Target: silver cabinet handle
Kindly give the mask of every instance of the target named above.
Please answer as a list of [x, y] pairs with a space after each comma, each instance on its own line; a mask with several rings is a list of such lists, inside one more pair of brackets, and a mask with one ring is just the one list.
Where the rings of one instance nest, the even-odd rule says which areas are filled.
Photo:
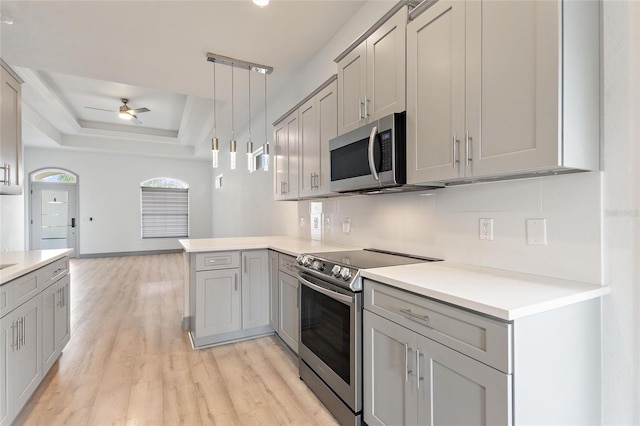
[[17, 326], [17, 324], [16, 322], [12, 322], [11, 328], [12, 330], [12, 334], [11, 345], [12, 351], [15, 351], [17, 347], [18, 343], [16, 330]]
[[377, 133], [377, 126], [373, 126], [369, 139], [368, 152], [368, 158], [370, 170], [374, 178], [374, 180], [379, 181], [379, 176], [375, 168], [373, 148], [374, 148], [375, 137]]
[[359, 105], [358, 106], [359, 112], [358, 110], [359, 119], [362, 120], [364, 119], [363, 112], [364, 102], [359, 99], [358, 102]]
[[54, 270], [53, 274], [54, 276], [58, 274], [63, 271], [64, 271], [65, 268], [59, 268], [55, 270]]
[[25, 323], [25, 319], [23, 316], [21, 321], [22, 325], [22, 333], [21, 346], [23, 346], [27, 343], [24, 342], [26, 341], [25, 336], [25, 326], [24, 321]]
[[66, 305], [66, 289], [67, 288], [63, 287], [61, 289], [62, 298], [62, 302], [61, 307], [65, 307]]
[[416, 349], [416, 371], [417, 385], [417, 389], [420, 389], [420, 381], [424, 379], [420, 377], [420, 356], [423, 356], [420, 353], [419, 349]]
[[409, 370], [408, 363], [408, 353], [410, 350], [410, 349], [406, 343], [404, 344], [405, 348], [405, 383], [409, 382], [408, 381]]
[[243, 259], [244, 263], [244, 273], [247, 274], [248, 272], [248, 267], [247, 263], [248, 264], [247, 258], [245, 255]]
[[464, 167], [469, 168], [469, 164], [472, 160], [471, 147], [472, 149], [472, 139], [470, 136], [468, 131], [466, 131], [465, 134], [466, 163]]
[[236, 272], [234, 275], [234, 284], [235, 290], [237, 293], [238, 289], [238, 275]]
[[424, 321], [428, 323], [430, 321], [429, 316], [425, 315], [421, 315], [414, 313], [409, 309], [400, 309], [399, 311], [407, 316], [407, 318], [412, 320], [414, 319], [418, 319], [422, 321]]
[[4, 183], [6, 185], [11, 185], [11, 181], [10, 164], [6, 163], [5, 162], [1, 168], [4, 170], [4, 180], [0, 181], [0, 183]]
[[454, 133], [452, 138], [451, 141], [451, 151], [452, 149], [451, 157], [452, 155], [451, 160], [452, 166], [455, 170], [457, 163], [461, 162], [458, 158], [458, 146], [461, 142], [456, 138], [456, 134]]
[[370, 102], [370, 98], [369, 100], [365, 95], [364, 110], [364, 118], [367, 119], [370, 115], [368, 111], [368, 103]]

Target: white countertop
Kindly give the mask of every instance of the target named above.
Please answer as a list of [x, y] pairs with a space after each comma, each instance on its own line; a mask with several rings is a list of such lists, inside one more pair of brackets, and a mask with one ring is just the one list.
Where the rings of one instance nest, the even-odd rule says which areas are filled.
[[513, 320], [609, 294], [610, 287], [559, 279], [444, 261], [364, 270], [360, 273], [364, 277], [415, 293], [505, 320]]
[[0, 270], [0, 285], [33, 271], [54, 261], [73, 253], [73, 249], [53, 249], [49, 250], [40, 250], [20, 251], [0, 252], [0, 265], [13, 265]]
[[233, 250], [271, 249], [294, 256], [303, 253], [326, 252], [358, 249], [358, 247], [346, 246], [324, 243], [320, 241], [302, 239], [293, 237], [283, 236], [264, 236], [260, 237], [244, 237], [222, 238], [198, 239], [184, 239], [178, 240], [186, 252], [209, 252]]

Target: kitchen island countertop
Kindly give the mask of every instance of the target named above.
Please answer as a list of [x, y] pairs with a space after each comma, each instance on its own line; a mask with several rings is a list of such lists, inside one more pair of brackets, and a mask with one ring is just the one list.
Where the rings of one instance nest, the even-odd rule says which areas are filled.
[[0, 265], [6, 266], [0, 272], [0, 285], [4, 284], [10, 281], [26, 274], [66, 256], [73, 253], [74, 249], [52, 249], [48, 250], [39, 250], [17, 251], [0, 252]]
[[330, 244], [318, 241], [286, 236], [261, 236], [257, 237], [241, 237], [219, 238], [195, 239], [184, 239], [178, 240], [186, 253], [202, 252], [231, 251], [241, 250], [264, 249], [270, 249], [294, 256], [304, 253], [339, 251], [353, 249], [358, 249], [357, 247], [347, 246], [336, 244]]

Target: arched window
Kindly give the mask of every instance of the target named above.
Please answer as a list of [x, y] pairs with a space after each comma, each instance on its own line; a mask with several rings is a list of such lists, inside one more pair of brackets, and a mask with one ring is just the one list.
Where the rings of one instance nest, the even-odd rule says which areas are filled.
[[77, 176], [69, 171], [61, 169], [52, 169], [44, 169], [36, 171], [31, 174], [31, 181], [34, 182], [62, 183], [77, 183]]
[[151, 238], [181, 238], [189, 236], [189, 191], [188, 184], [176, 179], [165, 177], [158, 177], [141, 182], [141, 235], [142, 239]]

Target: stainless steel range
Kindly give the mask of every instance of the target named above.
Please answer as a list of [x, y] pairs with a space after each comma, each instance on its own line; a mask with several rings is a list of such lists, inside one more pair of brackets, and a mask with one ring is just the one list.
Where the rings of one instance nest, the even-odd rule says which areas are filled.
[[335, 252], [304, 254], [297, 257], [298, 278], [300, 283], [299, 375], [342, 425], [350, 424], [361, 425], [362, 399], [362, 278], [360, 273], [363, 269], [419, 263], [440, 260], [370, 249]]

